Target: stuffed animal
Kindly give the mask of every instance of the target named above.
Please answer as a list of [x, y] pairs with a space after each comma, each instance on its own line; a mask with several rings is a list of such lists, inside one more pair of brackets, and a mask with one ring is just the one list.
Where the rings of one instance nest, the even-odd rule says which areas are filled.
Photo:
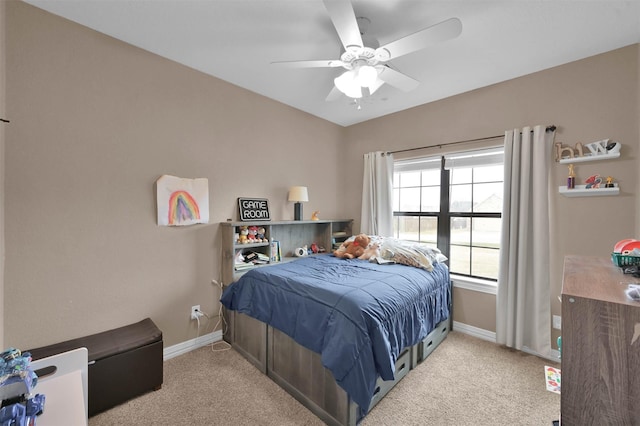
[[375, 243], [370, 243], [365, 249], [364, 253], [360, 256], [359, 255], [358, 259], [369, 260], [376, 257], [380, 257], [380, 248], [379, 244]]
[[334, 256], [341, 258], [348, 259], [358, 258], [364, 254], [367, 247], [369, 245], [370, 239], [366, 234], [359, 234], [352, 240], [350, 239], [344, 242], [338, 249], [333, 252]]
[[240, 228], [239, 237], [237, 242], [241, 244], [245, 244], [248, 243], [248, 227], [246, 226], [241, 226]]
[[257, 232], [256, 237], [259, 242], [268, 242], [268, 240], [265, 235], [266, 231], [264, 227], [259, 227], [257, 230]]
[[253, 225], [255, 226], [249, 226], [248, 229], [248, 239], [249, 243], [254, 243], [258, 242], [256, 237], [258, 229], [257, 226]]

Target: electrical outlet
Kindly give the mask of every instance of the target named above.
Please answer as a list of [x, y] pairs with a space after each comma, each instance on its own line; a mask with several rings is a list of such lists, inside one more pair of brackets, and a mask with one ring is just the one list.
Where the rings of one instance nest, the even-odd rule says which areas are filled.
[[193, 321], [194, 320], [200, 317], [202, 314], [200, 310], [200, 305], [195, 305], [191, 307], [190, 317]]
[[553, 315], [553, 328], [556, 329], [561, 330], [561, 316], [555, 315]]

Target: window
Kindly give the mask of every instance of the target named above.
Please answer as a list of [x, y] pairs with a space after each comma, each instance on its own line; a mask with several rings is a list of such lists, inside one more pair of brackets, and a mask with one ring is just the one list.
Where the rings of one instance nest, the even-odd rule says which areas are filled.
[[398, 239], [420, 242], [440, 249], [449, 259], [449, 268], [452, 273], [472, 277], [497, 280], [498, 274], [499, 252], [503, 190], [503, 147], [441, 156], [407, 160], [399, 160], [394, 163], [394, 233]]

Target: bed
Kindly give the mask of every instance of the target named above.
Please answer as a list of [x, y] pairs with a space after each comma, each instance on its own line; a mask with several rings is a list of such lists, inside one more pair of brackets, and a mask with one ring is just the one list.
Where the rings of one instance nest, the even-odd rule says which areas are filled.
[[300, 258], [293, 261], [250, 270], [223, 292], [220, 302], [235, 315], [231, 323], [237, 334], [243, 326], [253, 328], [249, 344], [254, 346], [254, 364], [326, 422], [330, 424], [356, 424], [412, 368], [420, 362], [444, 339], [450, 328], [451, 293], [449, 271], [444, 263], [434, 262], [429, 269], [399, 264], [380, 264], [357, 259], [345, 260], [326, 254]]

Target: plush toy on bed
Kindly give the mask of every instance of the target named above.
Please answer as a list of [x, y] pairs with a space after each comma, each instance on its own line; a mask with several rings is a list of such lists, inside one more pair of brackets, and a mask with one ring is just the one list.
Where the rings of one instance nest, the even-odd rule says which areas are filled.
[[354, 239], [349, 239], [343, 243], [342, 243], [340, 247], [333, 252], [334, 256], [341, 258], [347, 259], [360, 258], [365, 252], [370, 242], [370, 238], [365, 234], [357, 234]]

